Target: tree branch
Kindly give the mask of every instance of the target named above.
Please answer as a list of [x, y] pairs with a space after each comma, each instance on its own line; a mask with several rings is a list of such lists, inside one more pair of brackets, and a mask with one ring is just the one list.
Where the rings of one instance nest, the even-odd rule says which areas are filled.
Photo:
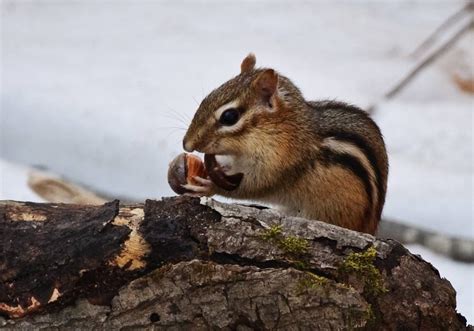
[[196, 329], [249, 327], [254, 329], [293, 328], [333, 329], [369, 328], [376, 329], [466, 329], [466, 320], [455, 311], [455, 291], [447, 280], [440, 278], [437, 270], [393, 240], [378, 240], [371, 236], [315, 221], [283, 216], [272, 210], [262, 210], [246, 206], [222, 204], [210, 199], [177, 197], [135, 205], [120, 206], [117, 200], [100, 206], [0, 202], [0, 245], [2, 252], [0, 263], [0, 309], [4, 317], [0, 319], [0, 327], [7, 330], [21, 328], [110, 329], [121, 328]]
[[473, 12], [474, 6], [474, 1], [469, 0], [463, 7], [451, 15], [436, 28], [418, 47], [414, 50], [410, 56], [415, 58], [422, 54], [426, 49], [430, 47], [443, 32], [448, 29], [457, 22], [465, 15], [469, 15], [472, 10]]
[[[423, 70], [432, 63], [439, 57], [452, 47], [465, 33], [474, 28], [474, 19], [471, 15], [465, 24], [442, 44], [437, 48], [430, 53], [423, 59], [418, 63], [398, 82], [385, 93], [382, 99], [385, 100], [389, 100], [393, 98], [397, 95]], [[367, 112], [372, 115], [376, 110], [380, 101], [367, 107]]]

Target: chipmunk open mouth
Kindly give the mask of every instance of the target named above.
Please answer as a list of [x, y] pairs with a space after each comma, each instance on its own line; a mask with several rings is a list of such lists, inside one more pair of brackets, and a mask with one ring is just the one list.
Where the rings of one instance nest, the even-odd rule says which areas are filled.
[[205, 167], [211, 180], [219, 187], [225, 190], [230, 191], [237, 189], [243, 178], [243, 173], [238, 173], [230, 175], [226, 175], [225, 170], [225, 166], [222, 166], [217, 160], [215, 154], [205, 154], [204, 159]]

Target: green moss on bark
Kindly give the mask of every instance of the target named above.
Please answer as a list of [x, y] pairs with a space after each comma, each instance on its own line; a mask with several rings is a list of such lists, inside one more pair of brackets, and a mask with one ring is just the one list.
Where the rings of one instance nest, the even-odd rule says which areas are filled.
[[379, 270], [375, 267], [374, 262], [376, 258], [377, 251], [374, 247], [370, 247], [366, 251], [359, 253], [351, 253], [340, 266], [338, 270], [340, 277], [347, 278], [352, 275], [364, 283], [364, 294], [372, 298], [387, 292], [387, 289], [385, 288], [382, 276]]

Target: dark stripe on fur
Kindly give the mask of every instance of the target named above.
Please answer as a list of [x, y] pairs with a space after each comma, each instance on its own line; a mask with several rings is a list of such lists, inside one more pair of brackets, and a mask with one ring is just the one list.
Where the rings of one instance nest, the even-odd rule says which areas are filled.
[[346, 153], [338, 153], [329, 148], [324, 147], [320, 150], [321, 154], [320, 153], [321, 162], [326, 165], [338, 165], [350, 171], [360, 179], [364, 186], [367, 195], [368, 201], [368, 205], [365, 212], [368, 217], [372, 208], [373, 201], [372, 198], [372, 187], [369, 173], [367, 170], [359, 160], [358, 158]]
[[374, 151], [362, 136], [352, 133], [341, 131], [330, 131], [325, 134], [325, 137], [333, 137], [338, 141], [350, 143], [354, 145], [360, 149], [367, 158], [374, 172], [377, 190], [378, 201], [377, 208], [378, 217], [380, 217], [382, 207], [384, 203], [385, 199], [385, 191], [383, 185], [382, 175], [377, 161], [376, 155]]

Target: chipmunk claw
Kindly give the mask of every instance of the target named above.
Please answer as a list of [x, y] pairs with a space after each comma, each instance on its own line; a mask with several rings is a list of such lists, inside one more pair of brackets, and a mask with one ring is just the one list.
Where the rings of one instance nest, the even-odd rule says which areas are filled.
[[209, 179], [203, 178], [199, 176], [193, 176], [193, 180], [198, 183], [202, 185], [202, 186], [209, 187], [213, 187], [214, 185], [214, 183]]

